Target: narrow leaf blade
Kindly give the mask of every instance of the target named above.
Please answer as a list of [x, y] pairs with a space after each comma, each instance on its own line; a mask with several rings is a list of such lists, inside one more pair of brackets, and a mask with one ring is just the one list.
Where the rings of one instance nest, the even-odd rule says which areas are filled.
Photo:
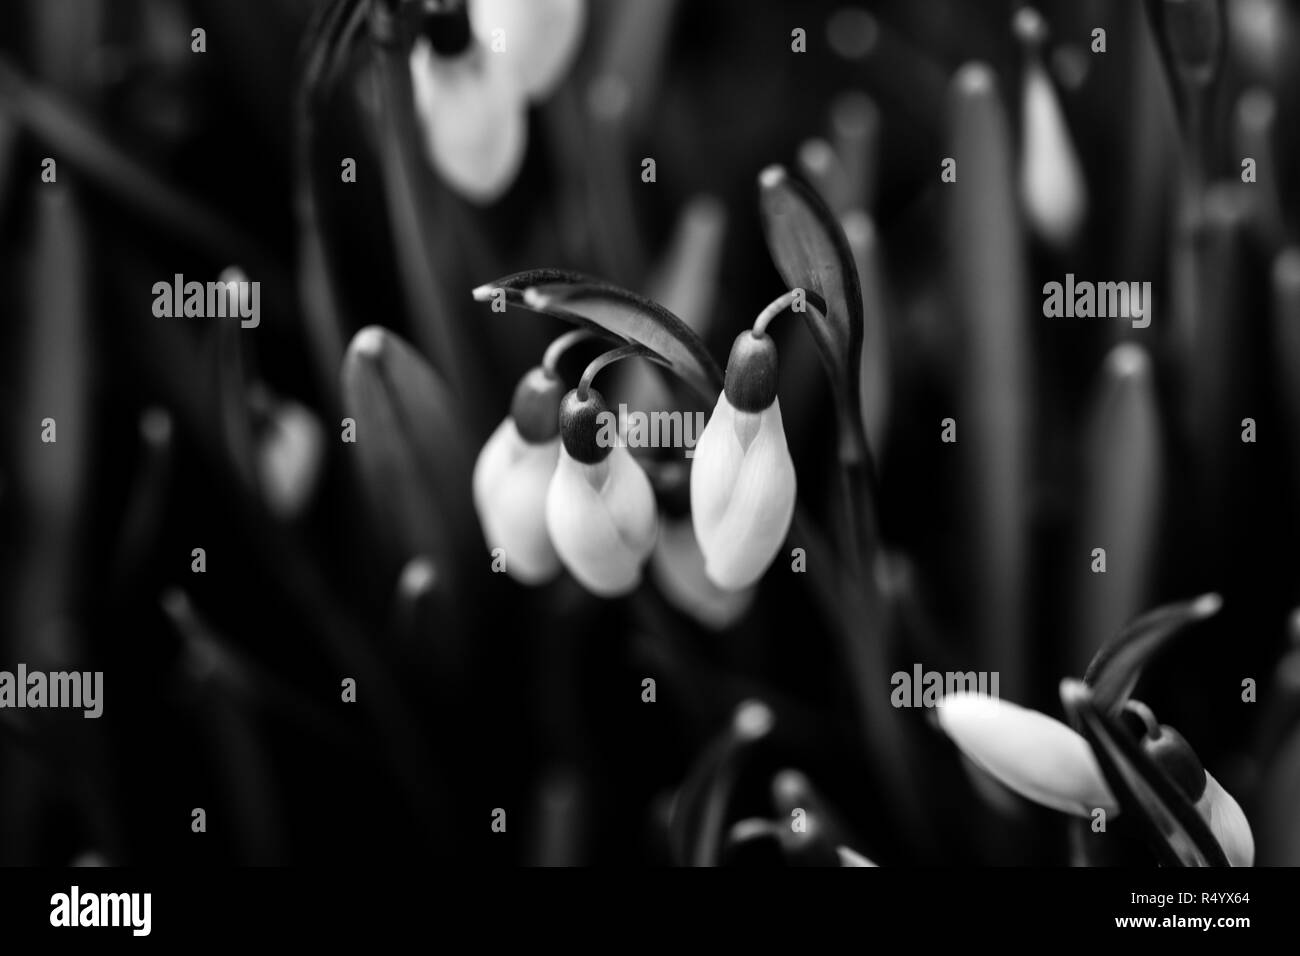
[[815, 190], [782, 167], [772, 165], [759, 175], [759, 200], [764, 233], [772, 260], [789, 288], [802, 288], [823, 300], [825, 309], [805, 311], [805, 317], [843, 402], [852, 399], [852, 409], [858, 408], [858, 364], [863, 340], [863, 300], [857, 268], [842, 227]]
[[1221, 608], [1222, 600], [1217, 594], [1209, 593], [1190, 601], [1164, 605], [1137, 618], [1099, 651], [1088, 666], [1084, 679], [1098, 708], [1109, 715], [1117, 714], [1132, 691], [1145, 667], [1172, 637], [1188, 626], [1211, 617]]
[[507, 303], [600, 331], [620, 342], [639, 344], [654, 354], [655, 360], [680, 376], [682, 380], [710, 404], [715, 401], [722, 388], [722, 374], [700, 337], [676, 315], [649, 299], [625, 289], [578, 274], [556, 270], [536, 270], [509, 276], [475, 290], [475, 298], [488, 301], [496, 289], [505, 290]]

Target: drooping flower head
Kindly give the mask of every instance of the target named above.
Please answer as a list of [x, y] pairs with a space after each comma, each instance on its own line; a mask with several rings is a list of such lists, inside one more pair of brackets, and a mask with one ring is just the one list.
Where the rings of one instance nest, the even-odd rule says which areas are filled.
[[506, 572], [524, 584], [541, 584], [555, 577], [561, 565], [546, 528], [546, 495], [560, 455], [559, 414], [562, 384], [552, 373], [539, 366], [526, 373], [516, 388], [510, 411], [481, 450], [473, 472], [473, 498], [490, 549], [504, 548]]
[[608, 410], [600, 393], [591, 387], [584, 398], [578, 388], [567, 393], [560, 406], [560, 455], [546, 496], [546, 525], [561, 562], [585, 588], [602, 597], [615, 597], [629, 592], [639, 585], [643, 566], [654, 547], [659, 523], [653, 489], [643, 469], [622, 444], [612, 447], [598, 440]]
[[[1036, 803], [1070, 815], [1088, 819], [1099, 808], [1112, 817], [1122, 810], [1106, 779], [1091, 746], [1083, 736], [1061, 722], [1036, 711], [978, 693], [960, 693], [945, 697], [938, 709], [939, 724], [965, 756], [1011, 790]], [[1125, 722], [1139, 738], [1144, 751], [1193, 804], [1233, 867], [1253, 865], [1254, 843], [1250, 825], [1236, 800], [1206, 771], [1194, 751], [1174, 728], [1156, 724], [1147, 707], [1132, 699], [1125, 704]], [[1063, 682], [1063, 696], [1078, 682]]]
[[775, 344], [765, 331], [746, 330], [736, 338], [727, 365], [724, 389], [697, 445], [691, 477], [691, 507], [695, 529], [709, 578], [719, 587], [735, 590], [754, 584], [772, 562], [788, 531], [795, 506], [796, 478], [783, 427], [776, 390], [778, 365]]
[[497, 200], [512, 184], [522, 165], [527, 143], [526, 109], [528, 102], [549, 95], [575, 55], [585, 20], [585, 0], [469, 0], [428, 5], [424, 30], [411, 49], [410, 62], [416, 109], [422, 125], [429, 160], [448, 184], [472, 202], [487, 204]]

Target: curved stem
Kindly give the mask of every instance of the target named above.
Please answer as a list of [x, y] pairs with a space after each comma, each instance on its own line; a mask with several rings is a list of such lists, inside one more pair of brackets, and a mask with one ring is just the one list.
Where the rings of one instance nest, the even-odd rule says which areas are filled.
[[804, 297], [804, 290], [796, 288], [786, 292], [766, 306], [755, 320], [752, 331], [757, 335], [765, 334], [767, 326], [775, 317], [789, 308], [797, 297]]
[[556, 368], [559, 361], [568, 349], [577, 344], [588, 339], [595, 337], [595, 333], [589, 329], [583, 328], [577, 328], [562, 334], [551, 342], [546, 348], [541, 365], [542, 369], [551, 377], [557, 377]]
[[639, 356], [653, 357], [654, 353], [642, 345], [635, 343], [631, 343], [604, 353], [593, 360], [585, 369], [577, 387], [578, 398], [583, 401], [587, 400], [590, 387], [595, 376], [604, 368], [609, 365], [626, 358]]

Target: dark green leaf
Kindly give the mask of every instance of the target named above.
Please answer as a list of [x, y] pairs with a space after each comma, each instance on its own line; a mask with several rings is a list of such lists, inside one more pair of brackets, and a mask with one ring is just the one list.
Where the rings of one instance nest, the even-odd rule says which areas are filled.
[[622, 288], [577, 274], [552, 270], [536, 270], [506, 277], [475, 290], [475, 297], [483, 301], [490, 300], [494, 289], [504, 289], [507, 303], [598, 330], [620, 342], [639, 344], [653, 353], [652, 359], [675, 373], [703, 399], [711, 405], [716, 401], [723, 384], [722, 374], [697, 334], [675, 315], [651, 300]]
[[460, 563], [454, 558], [478, 536], [469, 517], [473, 514], [469, 486], [470, 462], [457, 405], [446, 384], [411, 346], [387, 331], [373, 325], [358, 332], [347, 350], [341, 371], [344, 412], [356, 420], [356, 443], [343, 446], [353, 450], [379, 536], [395, 551], [391, 556], [399, 565], [419, 554], [429, 555], [450, 579]]
[[1218, 611], [1222, 602], [1218, 595], [1210, 593], [1190, 601], [1164, 605], [1137, 618], [1096, 653], [1084, 676], [1084, 682], [1090, 689], [1097, 707], [1111, 716], [1119, 713], [1148, 663], [1170, 638], [1189, 625], [1207, 619]]
[[855, 419], [859, 417], [859, 366], [863, 335], [863, 303], [857, 267], [841, 226], [815, 190], [782, 167], [774, 165], [761, 172], [759, 194], [762, 223], [770, 255], [788, 288], [804, 288], [814, 308], [803, 313], [842, 403]]

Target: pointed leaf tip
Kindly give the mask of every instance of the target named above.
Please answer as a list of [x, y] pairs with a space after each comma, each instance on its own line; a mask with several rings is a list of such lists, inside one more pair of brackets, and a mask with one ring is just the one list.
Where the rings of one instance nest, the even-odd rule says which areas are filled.
[[1084, 683], [1089, 689], [1098, 709], [1113, 715], [1118, 713], [1131, 693], [1146, 666], [1171, 638], [1189, 626], [1212, 617], [1222, 608], [1222, 598], [1216, 593], [1211, 592], [1189, 601], [1167, 604], [1138, 617], [1098, 651], [1085, 672]]

